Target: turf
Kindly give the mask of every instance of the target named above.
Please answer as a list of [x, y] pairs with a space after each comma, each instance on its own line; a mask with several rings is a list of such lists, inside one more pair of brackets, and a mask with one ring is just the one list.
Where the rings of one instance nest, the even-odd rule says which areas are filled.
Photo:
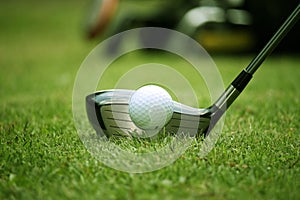
[[[1, 1], [0, 6], [0, 109], [0, 199], [299, 199], [300, 179], [300, 132], [299, 122], [300, 118], [299, 63], [299, 55], [272, 55], [258, 71], [253, 81], [228, 111], [223, 131], [214, 149], [204, 158], [199, 157], [197, 145], [193, 145], [173, 164], [158, 171], [140, 174], [130, 174], [108, 168], [89, 154], [77, 135], [72, 116], [72, 91], [76, 73], [82, 61], [97, 43], [83, 40], [80, 23], [84, 16], [85, 2], [79, 1]], [[214, 56], [226, 86], [250, 60], [251, 56]], [[141, 62], [145, 57], [135, 56], [131, 62]]]

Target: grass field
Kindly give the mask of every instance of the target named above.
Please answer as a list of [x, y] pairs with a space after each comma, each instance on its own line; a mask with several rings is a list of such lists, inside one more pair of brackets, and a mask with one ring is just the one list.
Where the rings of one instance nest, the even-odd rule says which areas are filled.
[[[252, 82], [228, 111], [223, 131], [214, 149], [204, 158], [199, 158], [197, 148], [190, 148], [173, 164], [158, 171], [141, 174], [130, 174], [109, 168], [98, 161], [89, 154], [80, 140], [75, 129], [72, 116], [72, 89], [77, 70], [87, 54], [93, 49], [97, 42], [88, 42], [83, 39], [80, 25], [86, 5], [83, 1], [14, 1], [0, 1], [0, 152], [0, 199], [262, 199], [300, 199], [300, 93], [299, 86], [300, 70], [299, 66], [300, 60], [299, 55], [277, 55], [269, 58], [258, 71]], [[226, 86], [250, 60], [252, 56], [214, 56]], [[142, 59], [136, 56], [136, 60]]]

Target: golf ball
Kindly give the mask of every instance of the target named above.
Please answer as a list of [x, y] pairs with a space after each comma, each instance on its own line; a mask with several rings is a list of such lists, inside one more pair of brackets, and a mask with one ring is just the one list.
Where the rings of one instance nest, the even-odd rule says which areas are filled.
[[147, 130], [151, 130], [160, 129], [171, 119], [173, 112], [173, 102], [171, 97], [167, 91], [160, 87], [155, 85], [147, 85], [140, 88], [134, 92], [130, 99], [129, 104], [129, 113], [131, 118], [135, 125], [142, 129]]

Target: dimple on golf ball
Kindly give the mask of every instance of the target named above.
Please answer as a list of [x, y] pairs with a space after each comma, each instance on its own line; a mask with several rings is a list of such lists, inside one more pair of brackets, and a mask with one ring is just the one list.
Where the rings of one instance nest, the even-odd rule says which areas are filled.
[[130, 99], [129, 104], [129, 113], [132, 120], [135, 124], [138, 127], [145, 130], [150, 130], [161, 129], [171, 118], [173, 113], [173, 109], [174, 105], [171, 97], [167, 91], [160, 87], [155, 85], [147, 85], [140, 88], [134, 92]]

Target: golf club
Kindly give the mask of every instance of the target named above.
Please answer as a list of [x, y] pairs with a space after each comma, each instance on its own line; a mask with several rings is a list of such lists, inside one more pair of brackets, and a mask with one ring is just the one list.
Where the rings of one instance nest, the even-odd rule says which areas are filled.
[[[165, 127], [165, 132], [175, 133], [179, 130], [183, 132], [202, 134], [206, 137], [218, 121], [243, 90], [252, 78], [252, 76], [261, 65], [268, 55], [269, 56], [274, 49], [299, 19], [300, 3], [296, 8], [264, 47], [250, 63], [232, 82], [212, 106], [203, 109], [193, 108], [183, 104], [174, 101], [174, 108], [172, 117]], [[112, 90], [105, 90], [96, 92], [87, 96], [86, 99], [86, 107], [88, 118], [93, 127], [96, 131], [98, 135], [105, 135], [109, 137], [113, 135], [124, 136], [130, 136], [134, 133], [138, 135], [143, 133], [145, 131], [138, 128], [132, 121], [128, 112], [128, 106], [131, 95], [136, 91], [133, 90], [114, 89]], [[182, 120], [184, 120], [184, 126], [182, 126]]]

